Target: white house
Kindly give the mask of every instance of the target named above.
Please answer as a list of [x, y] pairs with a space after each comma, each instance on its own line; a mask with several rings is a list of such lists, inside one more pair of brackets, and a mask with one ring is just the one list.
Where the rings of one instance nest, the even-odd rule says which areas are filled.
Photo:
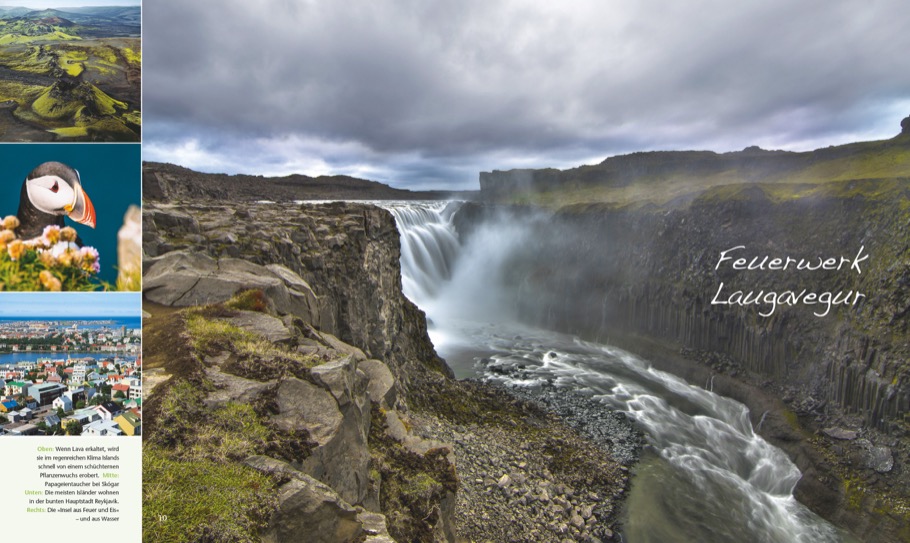
[[110, 421], [123, 411], [122, 407], [113, 402], [105, 402], [92, 408], [100, 415], [100, 417], [104, 420]]
[[134, 378], [129, 380], [129, 384], [130, 388], [129, 391], [129, 399], [134, 399], [141, 398], [142, 394], [141, 379]]
[[85, 381], [86, 375], [86, 367], [84, 363], [80, 363], [73, 367], [72, 380], [76, 383], [81, 383]]
[[118, 424], [110, 420], [101, 420], [89, 424], [83, 427], [82, 435], [99, 436], [117, 436], [124, 435]]
[[64, 396], [59, 397], [52, 402], [53, 409], [62, 409], [67, 412], [72, 411], [73, 409], [73, 404], [71, 396], [64, 395]]

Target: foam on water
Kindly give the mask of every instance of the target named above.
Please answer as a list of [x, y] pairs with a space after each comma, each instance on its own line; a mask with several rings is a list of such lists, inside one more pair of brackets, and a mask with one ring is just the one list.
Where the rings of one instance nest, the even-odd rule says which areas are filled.
[[[607, 406], [626, 413], [642, 427], [662, 466], [641, 468], [665, 474], [655, 480], [660, 488], [650, 493], [641, 491], [630, 499], [630, 508], [660, 512], [637, 523], [632, 509], [625, 541], [714, 541], [817, 542], [846, 541], [842, 533], [797, 502], [792, 493], [802, 474], [787, 456], [754, 432], [746, 406], [654, 368], [647, 361], [615, 347], [586, 342], [570, 336], [517, 324], [504, 290], [502, 269], [512, 252], [526, 243], [530, 229], [516, 221], [493, 221], [480, 225], [467, 243], [460, 243], [451, 221], [458, 204], [406, 202], [381, 204], [394, 214], [402, 240], [402, 277], [405, 294], [428, 314], [431, 338], [441, 355], [451, 362], [463, 353], [470, 353], [470, 363], [454, 364], [461, 378], [471, 373], [512, 386], [535, 387], [546, 381], [570, 389], [587, 391]], [[642, 475], [641, 487], [647, 487], [649, 477]]]

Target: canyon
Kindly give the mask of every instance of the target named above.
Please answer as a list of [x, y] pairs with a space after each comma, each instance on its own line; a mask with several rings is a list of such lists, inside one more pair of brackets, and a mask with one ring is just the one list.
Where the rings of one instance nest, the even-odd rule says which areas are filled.
[[[147, 408], [151, 484], [198, 462], [193, 432], [172, 433], [168, 423], [189, 426], [209, 408], [219, 417], [238, 409], [254, 419], [270, 444], [247, 443], [245, 457], [207, 457], [204, 461], [264, 475], [251, 517], [271, 519], [249, 532], [275, 542], [301, 536], [320, 502], [328, 531], [324, 541], [411, 540], [659, 541], [660, 534], [696, 533], [712, 523], [682, 501], [663, 511], [683, 524], [664, 525], [635, 513], [653, 514], [655, 487], [696, 488], [706, 466], [678, 470], [679, 450], [718, 451], [719, 462], [751, 486], [744, 512], [762, 510], [762, 532], [737, 514], [710, 529], [745, 540], [853, 541], [910, 541], [910, 418], [910, 386], [906, 361], [910, 352], [910, 181], [906, 175], [910, 131], [895, 138], [804, 153], [752, 150], [720, 155], [705, 152], [639, 153], [572, 170], [521, 170], [481, 174], [481, 191], [476, 202], [390, 204], [275, 202], [247, 187], [235, 201], [225, 195], [243, 179], [184, 172], [169, 165], [146, 164], [144, 223], [144, 296], [150, 312], [148, 372], [153, 382]], [[776, 293], [773, 309], [751, 303], [715, 303], [718, 291]], [[197, 412], [175, 416], [175, 395], [188, 394], [197, 386]], [[646, 430], [641, 465], [621, 451], [639, 440], [629, 420]], [[798, 530], [787, 536], [774, 527], [781, 518]], [[159, 453], [176, 442], [180, 452], [169, 460]], [[713, 498], [724, 510], [726, 489]], [[147, 510], [160, 512], [149, 493]]]

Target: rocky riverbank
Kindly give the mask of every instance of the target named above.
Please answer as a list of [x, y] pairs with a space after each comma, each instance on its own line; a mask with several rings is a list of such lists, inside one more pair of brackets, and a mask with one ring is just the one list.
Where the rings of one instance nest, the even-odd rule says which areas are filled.
[[[513, 253], [505, 265], [504, 288], [513, 287], [510, 300], [531, 323], [623, 347], [645, 355], [659, 367], [749, 405], [755, 426], [766, 416], [761, 432], [786, 451], [805, 474], [796, 495], [819, 514], [862, 535], [864, 541], [910, 540], [910, 493], [907, 360], [910, 350], [907, 298], [909, 225], [907, 181], [866, 179], [805, 187], [744, 184], [711, 189], [690, 199], [659, 205], [576, 204], [551, 212], [529, 207], [467, 204], [454, 217], [464, 240], [483, 225], [527, 223], [530, 242]], [[829, 316], [818, 317], [818, 306], [778, 306], [770, 316], [761, 316], [768, 306], [715, 305], [712, 301], [721, 283], [731, 292], [863, 292], [864, 298], [856, 305], [833, 308]], [[736, 247], [749, 259], [762, 256], [825, 259], [840, 255], [849, 262], [840, 269], [799, 270], [733, 269], [720, 255]], [[870, 258], [853, 267], [862, 250]]]
[[[167, 204], [147, 202], [144, 207], [144, 294], [150, 316], [145, 325], [146, 405], [144, 503], [148, 538], [169, 537], [160, 531], [179, 525], [183, 540], [355, 542], [420, 541], [616, 541], [618, 514], [629, 480], [629, 459], [576, 430], [539, 404], [519, 399], [490, 384], [455, 381], [428, 339], [424, 314], [401, 294], [398, 236], [392, 216], [376, 207], [350, 204], [312, 205], [235, 203]], [[154, 521], [160, 514], [176, 520], [168, 526]]]
[[[553, 395], [551, 403], [540, 401], [541, 397], [477, 381], [452, 382], [449, 391], [465, 398], [457, 404], [429, 408], [420, 401], [411, 418], [416, 433], [453, 444], [460, 483], [455, 514], [460, 541], [491, 541], [516, 542], [617, 541], [622, 502], [630, 484], [630, 467], [637, 459], [640, 436], [622, 415], [603, 413], [603, 408], [589, 419], [591, 432], [578, 431], [557, 415], [556, 404], [566, 407], [573, 402], [572, 395]], [[612, 441], [591, 439], [599, 431], [611, 432]]]

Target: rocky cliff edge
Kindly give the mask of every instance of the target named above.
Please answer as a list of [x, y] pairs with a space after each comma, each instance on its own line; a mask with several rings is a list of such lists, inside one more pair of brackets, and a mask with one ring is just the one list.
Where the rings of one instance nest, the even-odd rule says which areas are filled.
[[144, 209], [144, 294], [147, 317], [144, 326], [145, 407], [144, 508], [146, 537], [154, 541], [176, 535], [188, 541], [451, 542], [472, 540], [609, 541], [614, 539], [620, 499], [628, 484], [628, 470], [604, 448], [591, 443], [547, 412], [481, 383], [455, 382], [427, 338], [425, 316], [401, 293], [398, 236], [391, 214], [371, 206], [344, 204], [313, 206], [212, 203], [208, 204], [147, 204]]

